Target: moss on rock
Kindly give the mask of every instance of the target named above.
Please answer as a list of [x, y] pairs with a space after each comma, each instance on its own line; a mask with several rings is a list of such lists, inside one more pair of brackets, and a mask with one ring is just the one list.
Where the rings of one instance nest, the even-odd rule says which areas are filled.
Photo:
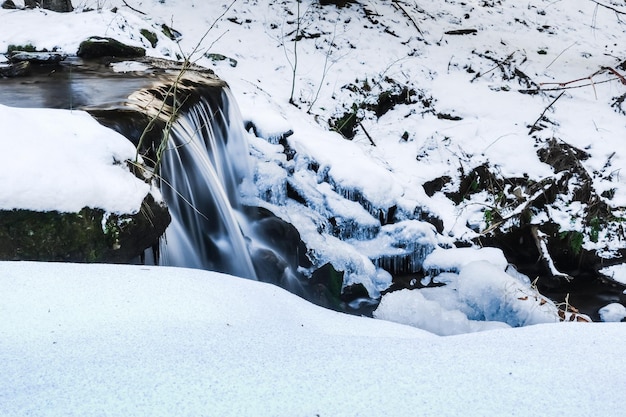
[[130, 262], [142, 254], [145, 249], [155, 245], [171, 220], [167, 208], [157, 203], [149, 194], [144, 201], [142, 210], [138, 214], [109, 215], [100, 209], [84, 208], [77, 213], [61, 213], [56, 211], [42, 212], [27, 210], [0, 210], [0, 260], [27, 260], [50, 261], [120, 263]]
[[127, 45], [112, 38], [101, 37], [97, 36], [93, 36], [80, 43], [77, 53], [78, 57], [87, 58], [114, 57], [129, 58], [143, 57], [146, 53], [144, 48]]
[[142, 36], [148, 40], [153, 48], [157, 46], [158, 40], [157, 34], [149, 30], [145, 29], [141, 29], [140, 32]]

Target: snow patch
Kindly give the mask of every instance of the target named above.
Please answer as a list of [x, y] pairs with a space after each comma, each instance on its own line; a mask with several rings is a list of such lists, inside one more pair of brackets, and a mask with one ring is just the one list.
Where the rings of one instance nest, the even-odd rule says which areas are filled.
[[5, 210], [20, 209], [43, 211], [78, 212], [84, 207], [97, 208], [113, 213], [135, 213], [139, 211], [142, 202], [150, 190], [150, 186], [130, 172], [127, 162], [135, 160], [136, 152], [131, 142], [120, 134], [101, 125], [86, 112], [49, 109], [19, 109], [0, 105], [0, 122], [5, 132], [0, 137], [0, 185], [0, 208]]
[[603, 322], [620, 322], [626, 318], [626, 307], [619, 303], [612, 303], [602, 307], [599, 311], [600, 317]]

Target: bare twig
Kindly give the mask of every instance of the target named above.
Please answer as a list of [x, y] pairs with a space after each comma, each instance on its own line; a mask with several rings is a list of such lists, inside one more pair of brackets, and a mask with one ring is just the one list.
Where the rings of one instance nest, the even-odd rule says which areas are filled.
[[417, 23], [415, 20], [398, 0], [392, 0], [392, 2], [395, 8], [401, 10], [404, 15], [413, 23], [413, 25], [418, 32], [421, 36], [424, 36]]
[[134, 11], [140, 14], [145, 15], [147, 14], [131, 6], [124, 0], [122, 0], [124, 5]]
[[572, 280], [572, 277], [567, 274], [560, 272], [556, 267], [548, 250], [547, 241], [547, 235], [539, 230], [537, 226], [533, 225], [531, 228], [531, 233], [541, 257], [547, 263], [548, 269], [553, 276], [563, 278], [568, 282]]
[[554, 62], [555, 62], [569, 49], [577, 44], [579, 42], [574, 42], [559, 53], [546, 67], [547, 70]]
[[489, 70], [483, 73], [478, 72], [473, 78], [471, 81], [472, 82], [481, 77], [488, 74], [498, 68], [500, 68], [504, 73], [504, 70], [503, 65], [508, 63], [513, 57], [517, 51], [513, 51], [512, 53], [508, 55], [505, 59], [501, 61], [483, 54], [476, 54], [480, 57], [488, 59], [496, 63], [496, 66], [493, 67]]
[[369, 140], [372, 146], [376, 146], [376, 145], [372, 138], [365, 128], [361, 122], [358, 122], [359, 125], [365, 134], [366, 136]]
[[216, 18], [197, 43], [192, 51], [186, 60], [190, 60], [191, 58], [199, 49], [204, 40], [215, 26], [222, 18], [233, 6], [237, 0], [233, 0], [217, 18]]
[[150, 120], [140, 137], [136, 149], [135, 163], [139, 158], [140, 149], [147, 135], [152, 129], [164, 113], [167, 99], [171, 97], [174, 104], [172, 113], [166, 121], [166, 126], [164, 132], [164, 136], [157, 150], [157, 162], [155, 168], [156, 170], [160, 162], [160, 157], [165, 149], [165, 145], [167, 144], [172, 124], [178, 114], [181, 104], [177, 106], [177, 93], [179, 84], [187, 71], [191, 68], [192, 64], [191, 60], [200, 48], [204, 40], [222, 17], [230, 10], [237, 0], [233, 0], [225, 9], [214, 21], [210, 27], [206, 31], [197, 43], [192, 51], [187, 56], [181, 51], [185, 58], [179, 71], [171, 86], [168, 89], [155, 115]]
[[329, 60], [332, 53], [333, 46], [335, 41], [336, 31], [336, 22], [335, 24], [335, 28], [333, 32], [333, 36], [329, 42], [329, 45], [325, 55], [324, 68], [323, 66], [322, 77], [319, 83], [318, 88], [307, 110], [307, 113], [310, 113], [314, 105], [318, 99], [325, 79], [329, 68], [328, 65]]
[[603, 7], [612, 11], [618, 14], [626, 15], [626, 11], [621, 10], [617, 9], [616, 8], [609, 5], [604, 4], [599, 2], [595, 0], [590, 0], [594, 3], [599, 6]]
[[302, 17], [300, 13], [300, 0], [296, 0], [297, 6], [297, 11], [296, 32], [294, 40], [294, 61], [292, 67], [292, 77], [291, 90], [290, 94], [289, 103], [295, 105], [294, 96], [296, 78], [296, 74], [298, 62], [297, 46], [300, 39], [300, 31], [301, 19]]
[[543, 111], [537, 120], [534, 122], [529, 131], [529, 134], [531, 134], [537, 130], [537, 124], [544, 116], [547, 111], [555, 104], [558, 99], [560, 99], [564, 92], [561, 92]]

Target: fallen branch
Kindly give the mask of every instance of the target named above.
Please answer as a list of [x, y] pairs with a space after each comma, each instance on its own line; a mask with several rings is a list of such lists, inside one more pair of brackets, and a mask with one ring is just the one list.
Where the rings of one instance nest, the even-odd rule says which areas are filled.
[[536, 245], [541, 257], [547, 264], [549, 270], [553, 277], [557, 277], [564, 278], [568, 282], [572, 281], [572, 277], [567, 274], [560, 272], [556, 267], [549, 253], [547, 243], [547, 235], [539, 230], [537, 225], [532, 225], [531, 228], [531, 233], [535, 241]]
[[[602, 84], [614, 81], [620, 79], [616, 77], [617, 78], [612, 78], [600, 81], [594, 82], [593, 81], [588, 83], [574, 86], [564, 86], [552, 88], [522, 89], [516, 91], [526, 94], [535, 94], [541, 92], [556, 91], [560, 91], [580, 88]], [[563, 85], [559, 83], [541, 83], [540, 85], [553, 84]], [[588, 78], [583, 78], [579, 80], [587, 79]]]
[[532, 203], [544, 194], [555, 182], [551, 181], [543, 186], [541, 189], [536, 192], [529, 198], [519, 205], [513, 210], [496, 222], [480, 233], [483, 235], [487, 234], [499, 227], [507, 221], [516, 216], [520, 215], [530, 207]]
[[595, 0], [590, 0], [594, 3], [599, 6], [603, 7], [612, 11], [618, 14], [626, 15], [626, 11], [624, 11], [617, 9], [616, 8], [599, 2]]
[[475, 34], [479, 31], [476, 29], [458, 29], [456, 30], [452, 30], [444, 32], [444, 34], [449, 35], [466, 35]]
[[122, 0], [124, 5], [134, 11], [143, 15], [145, 15], [147, 14], [131, 6], [124, 0]]
[[365, 134], [366, 136], [369, 140], [372, 146], [376, 146], [376, 145], [372, 138], [363, 125], [360, 121], [358, 123], [361, 128]]
[[398, 0], [393, 0], [392, 2], [395, 8], [401, 10], [406, 17], [413, 23], [413, 25], [421, 36], [424, 36], [422, 31], [420, 29], [415, 20], [402, 5]]
[[550, 82], [540, 83], [540, 86], [547, 85], [558, 85], [564, 87], [570, 84], [586, 80], [589, 80], [592, 85], [594, 84], [593, 77], [603, 73], [607, 71], [615, 75], [619, 79], [622, 84], [626, 84], [626, 78], [618, 72], [614, 68], [608, 67], [601, 67], [599, 70], [587, 76], [572, 80], [563, 82]]
[[538, 130], [539, 130], [537, 127], [537, 123], [542, 119], [547, 111], [555, 104], [558, 99], [560, 99], [564, 92], [561, 92], [543, 111], [539, 117], [533, 124], [530, 129], [529, 134], [529, 135], [533, 133]]
[[614, 68], [610, 67], [602, 67], [602, 69], [606, 70], [612, 73], [617, 76], [620, 81], [623, 85], [626, 85], [626, 78], [616, 70]]

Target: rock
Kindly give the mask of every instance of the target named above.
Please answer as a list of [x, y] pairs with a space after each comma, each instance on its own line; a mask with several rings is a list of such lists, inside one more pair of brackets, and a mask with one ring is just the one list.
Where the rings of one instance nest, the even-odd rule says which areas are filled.
[[149, 30], [145, 29], [141, 29], [140, 32], [142, 36], [148, 40], [153, 48], [155, 48], [158, 42], [158, 39], [157, 34]]
[[6, 0], [2, 3], [1, 7], [4, 9], [15, 9], [17, 8], [15, 4], [12, 0]]
[[350, 4], [355, 3], [355, 0], [319, 0], [319, 4], [323, 6], [330, 5], [334, 5], [340, 8], [346, 7]]
[[110, 38], [96, 36], [92, 36], [80, 44], [77, 54], [79, 57], [86, 58], [116, 57], [129, 58], [143, 57], [146, 53], [145, 48], [130, 46], [122, 43], [114, 39]]
[[281, 258], [285, 260], [292, 269], [296, 270], [301, 267], [307, 268], [311, 266], [311, 263], [307, 256], [307, 250], [306, 246], [302, 241], [299, 233], [295, 227], [291, 224], [274, 215], [271, 211], [260, 207], [249, 207], [246, 211], [246, 216], [252, 220], [252, 228], [255, 238], [279, 253]]
[[205, 56], [215, 62], [224, 61], [225, 61], [232, 67], [236, 67], [238, 63], [238, 61], [233, 58], [220, 54], [216, 53], [206, 53]]
[[27, 8], [32, 9], [38, 7], [56, 12], [69, 12], [73, 11], [73, 7], [70, 0], [25, 0], [23, 5]]
[[14, 64], [4, 65], [0, 65], [0, 77], [15, 77], [27, 75], [30, 69], [30, 63], [26, 61], [22, 61], [24, 62], [19, 62]]
[[182, 39], [182, 35], [180, 32], [173, 28], [165, 24], [164, 23], [161, 27], [162, 31], [163, 34], [171, 40], [177, 41], [181, 39]]
[[73, 7], [70, 0], [41, 0], [41, 7], [52, 11], [66, 13], [64, 12], [69, 12], [73, 11]]
[[116, 263], [128, 263], [140, 257], [146, 248], [155, 247], [170, 221], [170, 217], [166, 207], [157, 203], [149, 194], [142, 205], [147, 208], [134, 215], [108, 215], [99, 209], [83, 208], [79, 213], [40, 212], [25, 210], [0, 210], [0, 260], [19, 260]]
[[602, 307], [599, 311], [600, 317], [603, 322], [619, 322], [623, 321], [626, 317], [626, 307], [619, 303], [612, 303]]
[[66, 59], [67, 55], [62, 53], [54, 52], [35, 52], [17, 51], [13, 51], [9, 53], [9, 61], [14, 62], [30, 62], [36, 64], [55, 64], [60, 62]]

